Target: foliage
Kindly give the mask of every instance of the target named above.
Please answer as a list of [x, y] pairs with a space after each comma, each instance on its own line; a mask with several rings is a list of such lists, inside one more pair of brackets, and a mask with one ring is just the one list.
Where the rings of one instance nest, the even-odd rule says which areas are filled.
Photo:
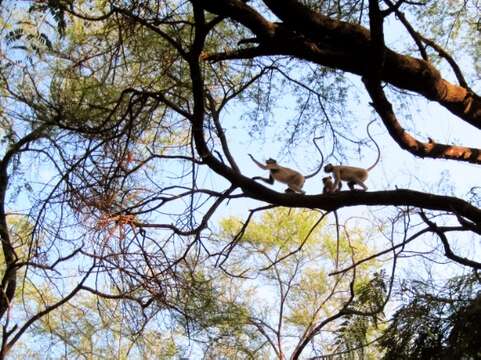
[[[13, 353], [19, 358], [30, 358], [30, 349], [39, 354], [48, 352], [52, 358], [62, 357], [74, 359], [97, 358], [105, 359], [109, 358], [126, 359], [134, 358], [151, 359], [175, 359], [180, 349], [176, 347], [174, 339], [175, 333], [162, 332], [157, 328], [136, 328], [138, 321], [129, 317], [129, 312], [115, 300], [111, 300], [99, 298], [92, 294], [79, 295], [73, 303], [66, 304], [39, 321], [24, 342], [19, 344], [19, 349]], [[48, 299], [35, 298], [33, 294], [28, 300], [32, 302], [42, 303]], [[51, 298], [48, 302], [53, 302]]]
[[379, 345], [386, 350], [384, 359], [397, 359], [401, 357], [407, 359], [439, 359], [458, 358], [475, 359], [481, 357], [481, 351], [479, 340], [481, 315], [479, 278], [475, 275], [453, 277], [438, 291], [434, 293], [432, 284], [418, 282], [408, 283], [400, 289], [404, 294], [405, 302], [395, 314]]
[[[260, 334], [264, 336], [277, 354], [294, 352], [304, 337], [317, 333], [320, 338], [312, 343], [314, 353], [324, 354], [346, 352], [347, 356], [363, 358], [364, 354], [369, 354], [374, 359], [376, 354], [364, 349], [366, 345], [377, 333], [377, 327], [385, 295], [384, 283], [377, 274], [370, 280], [372, 271], [376, 268], [376, 261], [359, 266], [355, 279], [328, 276], [327, 270], [334, 265], [338, 256], [340, 266], [348, 263], [353, 251], [360, 256], [369, 250], [365, 245], [363, 236], [348, 239], [344, 236], [340, 238], [340, 255], [336, 255], [336, 239], [326, 230], [324, 222], [318, 223], [323, 217], [315, 211], [279, 208], [263, 212], [259, 219], [251, 220], [240, 237], [241, 225], [239, 218], [227, 218], [221, 221], [223, 238], [227, 241], [236, 239], [241, 250], [230, 258], [229, 271], [239, 271], [238, 267], [249, 264], [250, 270], [243, 275], [256, 274], [256, 281], [239, 280], [238, 288], [251, 288], [252, 297], [249, 302], [251, 322], [255, 324]], [[338, 322], [330, 318], [340, 309], [347, 305], [357, 312], [349, 312]], [[352, 300], [349, 290], [350, 286], [354, 286], [356, 297]], [[280, 329], [278, 333], [271, 334], [270, 329]], [[266, 291], [269, 295], [270, 301], [265, 300]], [[337, 334], [334, 338], [331, 333]]]

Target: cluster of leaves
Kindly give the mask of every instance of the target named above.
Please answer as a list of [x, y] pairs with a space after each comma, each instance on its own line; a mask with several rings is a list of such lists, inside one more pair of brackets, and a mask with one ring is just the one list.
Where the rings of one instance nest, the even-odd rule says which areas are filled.
[[440, 290], [433, 293], [433, 285], [417, 281], [405, 284], [401, 290], [407, 301], [394, 315], [392, 321], [379, 344], [385, 352], [384, 359], [388, 360], [401, 358], [406, 359], [476, 359], [481, 357], [481, 346], [479, 339], [481, 332], [481, 283], [477, 274], [456, 277], [449, 280]]
[[357, 285], [358, 288], [356, 292], [358, 296], [353, 302], [351, 307], [366, 316], [361, 316], [353, 314], [347, 314], [336, 333], [337, 333], [336, 345], [338, 345], [338, 350], [341, 359], [353, 359], [357, 353], [361, 359], [374, 359], [379, 358], [380, 353], [374, 350], [369, 346], [371, 342], [375, 342], [381, 332], [385, 318], [383, 309], [387, 295], [387, 287], [385, 281], [386, 277], [384, 271], [374, 273], [372, 277], [363, 283]]

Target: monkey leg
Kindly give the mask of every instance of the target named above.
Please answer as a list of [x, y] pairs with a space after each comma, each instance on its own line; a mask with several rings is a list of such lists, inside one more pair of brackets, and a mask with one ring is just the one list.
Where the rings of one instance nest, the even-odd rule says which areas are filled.
[[354, 188], [355, 183], [363, 188], [362, 191], [367, 191], [368, 188], [367, 187], [362, 181], [350, 181], [349, 180], [348, 185], [351, 191], [358, 190]]
[[290, 189], [291, 189], [298, 193], [305, 194], [305, 193], [302, 189], [302, 184], [300, 185], [291, 184], [293, 185], [288, 185]]
[[367, 191], [368, 187], [361, 181], [359, 181], [355, 182], [363, 188], [363, 191]]

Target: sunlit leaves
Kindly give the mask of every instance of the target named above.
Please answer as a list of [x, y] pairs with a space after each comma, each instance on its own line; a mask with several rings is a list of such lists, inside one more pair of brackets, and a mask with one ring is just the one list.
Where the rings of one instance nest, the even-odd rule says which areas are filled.
[[[291, 343], [293, 334], [302, 334], [308, 332], [341, 309], [349, 297], [349, 286], [351, 279], [347, 276], [330, 276], [328, 273], [335, 264], [337, 245], [335, 231], [328, 229], [323, 222], [319, 223], [322, 214], [315, 211], [279, 208], [264, 212], [252, 218], [246, 228], [238, 218], [227, 218], [221, 221], [221, 237], [226, 241], [237, 241], [236, 255], [231, 255], [231, 263], [250, 267], [250, 271], [244, 274], [256, 274], [259, 285], [252, 286], [251, 301], [251, 316], [261, 319], [272, 327], [281, 326], [285, 327], [286, 335], [280, 334], [281, 342]], [[352, 322], [331, 323], [325, 327], [330, 331], [336, 331], [342, 344], [336, 344], [333, 338], [323, 333], [313, 343], [326, 351], [333, 351], [337, 348], [349, 348], [355, 334], [348, 334], [349, 338], [345, 337], [348, 324], [359, 327], [355, 352], [363, 352], [361, 345], [373, 337], [376, 332], [375, 323], [376, 316], [351, 316]], [[354, 286], [356, 295], [353, 304], [359, 310], [371, 311], [385, 299], [382, 286], [377, 284], [377, 277], [371, 274], [378, 266], [373, 260], [358, 267]], [[347, 237], [342, 233], [339, 258], [341, 264], [349, 263], [353, 258], [361, 258], [367, 255], [371, 249], [365, 244], [364, 232], [353, 229]], [[238, 282], [246, 284], [240, 288], [245, 289], [250, 282], [246, 279]], [[266, 292], [272, 300], [265, 301]]]
[[[319, 241], [319, 232], [315, 232], [312, 236], [308, 236], [320, 215], [315, 212], [284, 208], [279, 208], [269, 212], [264, 212], [259, 220], [251, 222], [244, 235], [241, 240], [249, 243], [255, 246], [260, 250], [268, 250], [273, 248], [288, 249], [299, 246], [305, 241], [308, 247]], [[222, 219], [221, 225], [223, 229], [224, 236], [233, 236], [241, 229], [241, 223], [239, 219], [231, 218]]]
[[[99, 298], [89, 293], [84, 293], [74, 301], [61, 307], [54, 313], [37, 323], [32, 335], [36, 339], [35, 343], [30, 343], [28, 347], [40, 352], [48, 347], [51, 354], [66, 354], [70, 358], [82, 358], [86, 356], [94, 358], [110, 358], [114, 356], [119, 359], [128, 359], [134, 357], [146, 359], [159, 359], [166, 360], [175, 358], [179, 351], [174, 338], [175, 332], [171, 333], [157, 329], [144, 329], [141, 336], [137, 335], [139, 330], [134, 327], [136, 322], [129, 319], [133, 314], [126, 307], [118, 305], [117, 301]], [[24, 300], [37, 305], [41, 308], [44, 302], [51, 303], [58, 299], [53, 294], [45, 292], [40, 299], [38, 294], [32, 293]], [[23, 354], [22, 347], [28, 344], [20, 344], [17, 354]]]

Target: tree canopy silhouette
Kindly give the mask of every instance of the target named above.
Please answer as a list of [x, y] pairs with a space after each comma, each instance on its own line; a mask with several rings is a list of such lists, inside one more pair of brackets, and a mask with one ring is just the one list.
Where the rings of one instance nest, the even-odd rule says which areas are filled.
[[[332, 270], [331, 277], [352, 274], [366, 261], [389, 256], [389, 281], [375, 275], [373, 280], [386, 296], [369, 312], [347, 311], [347, 304], [327, 321], [380, 314], [396, 286], [398, 260], [408, 253], [477, 273], [481, 268], [477, 246], [481, 232], [481, 213], [477, 169], [481, 161], [481, 150], [474, 145], [437, 138], [438, 119], [429, 119], [432, 132], [423, 136], [416, 104], [436, 103], [453, 128], [468, 126], [473, 133], [481, 130], [481, 98], [478, 94], [481, 46], [480, 3], [475, 0], [440, 2], [431, 1], [297, 0], [113, 0], [91, 1], [51, 0], [47, 1], [0, 1], [3, 22], [0, 57], [2, 153], [0, 161], [0, 234], [3, 255], [0, 308], [3, 330], [0, 353], [2, 360], [37, 321], [86, 292], [105, 299], [123, 301], [137, 331], [164, 309], [188, 320], [200, 315], [194, 300], [186, 309], [176, 305], [204, 288], [202, 279], [215, 267], [234, 279], [247, 276], [229, 261], [252, 219], [260, 212], [276, 207], [303, 208], [335, 215], [337, 233], [351, 229], [345, 217], [351, 207], [369, 209], [378, 222], [376, 236], [387, 240], [370, 255], [352, 256], [350, 265]], [[241, 150], [236, 135], [262, 137], [268, 128], [278, 128], [274, 137], [295, 160], [352, 162], [357, 151], [362, 153], [369, 143], [359, 135], [368, 116], [379, 119], [390, 138], [382, 147], [381, 160], [391, 172], [398, 160], [389, 157], [395, 147], [413, 156], [419, 164], [425, 158], [463, 165], [472, 189], [463, 195], [450, 190], [447, 179], [429, 192], [392, 180], [381, 191], [342, 191], [322, 195], [322, 183], [318, 174], [318, 192], [305, 194], [279, 192], [254, 180], [245, 161], [248, 149]], [[216, 242], [215, 223], [228, 207], [234, 208], [240, 203], [246, 219], [227, 245]], [[297, 360], [306, 349], [323, 327], [318, 323], [291, 357]], [[368, 303], [352, 275], [349, 302]], [[436, 241], [429, 249], [407, 250], [429, 235]], [[452, 307], [453, 318], [462, 318], [460, 312], [478, 308], [476, 303]], [[20, 298], [37, 291], [35, 307]], [[438, 353], [455, 353], [463, 346], [448, 349], [438, 345]], [[289, 109], [283, 119], [276, 118], [280, 107]], [[400, 346], [395, 340], [381, 342], [385, 347]], [[455, 324], [456, 342], [462, 327]], [[465, 248], [452, 243], [462, 238]], [[388, 334], [400, 321], [396, 316]], [[477, 353], [468, 338], [470, 353]], [[55, 288], [54, 296], [44, 289]]]

